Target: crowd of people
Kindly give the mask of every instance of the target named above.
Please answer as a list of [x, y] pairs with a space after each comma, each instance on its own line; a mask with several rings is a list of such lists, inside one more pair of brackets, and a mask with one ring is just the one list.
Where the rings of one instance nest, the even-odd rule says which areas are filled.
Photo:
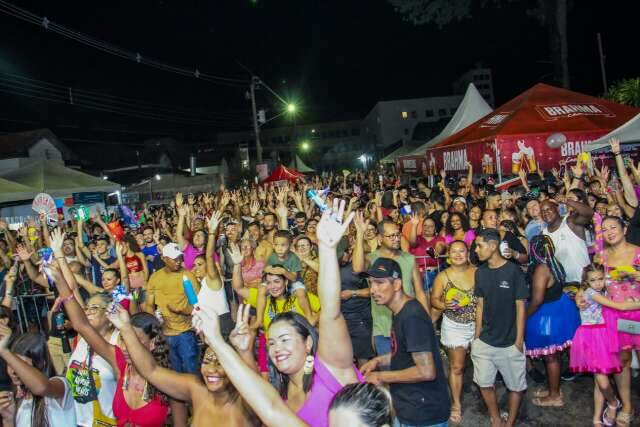
[[[140, 206], [137, 224], [116, 213], [64, 219], [51, 228], [44, 213], [15, 230], [0, 220], [0, 415], [4, 426], [261, 426], [442, 426], [462, 424], [464, 371], [470, 368], [487, 410], [487, 422], [492, 426], [515, 426], [529, 383], [544, 383], [525, 397], [538, 407], [564, 407], [561, 379], [577, 374], [593, 376], [593, 425], [632, 426], [631, 375], [632, 353], [640, 350], [640, 167], [623, 160], [618, 141], [610, 140], [615, 166], [572, 158], [551, 171], [520, 172], [520, 185], [499, 191], [486, 177], [475, 176], [470, 163], [465, 175], [422, 178], [404, 183], [392, 170], [379, 169], [336, 175], [329, 173], [293, 182], [249, 186], [203, 194], [178, 194], [170, 203]], [[28, 319], [17, 320], [15, 296], [28, 291], [47, 294], [51, 304], [34, 307]], [[499, 408], [495, 381], [502, 382], [508, 392], [507, 407]]]

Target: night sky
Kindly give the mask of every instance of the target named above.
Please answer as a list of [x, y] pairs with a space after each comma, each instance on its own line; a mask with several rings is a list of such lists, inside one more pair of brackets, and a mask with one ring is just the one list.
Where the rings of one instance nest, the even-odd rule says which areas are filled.
[[[168, 63], [197, 67], [207, 73], [248, 80], [249, 74], [240, 64], [258, 74], [285, 98], [298, 101], [302, 109], [297, 122], [362, 118], [378, 100], [449, 95], [452, 81], [478, 62], [493, 69], [495, 93], [498, 106], [539, 81], [554, 84], [545, 29], [525, 11], [527, 2], [515, 1], [474, 9], [472, 18], [439, 29], [433, 24], [417, 27], [403, 20], [384, 0], [313, 1], [271, 0], [195, 1], [191, 0], [171, 1], [83, 2], [75, 0], [63, 2], [12, 0], [14, 4], [72, 29]], [[221, 86], [161, 71], [115, 57], [0, 12], [0, 70], [61, 85], [162, 104], [166, 115], [174, 108], [196, 110], [187, 117], [208, 121], [204, 124], [191, 124], [127, 117], [1, 93], [0, 133], [48, 126], [63, 139], [99, 144], [103, 141], [135, 143], [152, 136], [171, 135], [187, 143], [211, 140], [216, 132], [250, 128], [250, 104], [244, 97], [245, 89]], [[568, 25], [572, 89], [594, 95], [603, 93], [596, 40], [598, 30], [603, 35], [609, 81], [640, 75], [640, 63], [633, 40], [637, 18], [626, 1], [580, 2], [570, 2]], [[260, 105], [280, 109], [273, 97], [259, 94]]]

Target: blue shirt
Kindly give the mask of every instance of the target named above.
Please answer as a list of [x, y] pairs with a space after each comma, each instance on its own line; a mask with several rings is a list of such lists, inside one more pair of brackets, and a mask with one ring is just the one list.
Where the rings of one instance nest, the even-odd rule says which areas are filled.
[[545, 227], [545, 223], [534, 220], [531, 220], [527, 225], [525, 228], [525, 236], [526, 238], [530, 243], [533, 238], [534, 237], [542, 233], [543, 228]]
[[142, 249], [143, 255], [144, 253], [145, 258], [148, 256], [153, 256], [154, 260], [148, 261], [150, 260], [147, 260], [147, 264], [150, 275], [154, 270], [154, 262], [155, 258], [155, 257], [159, 255], [156, 244], [151, 245], [153, 246], [147, 246], [145, 245]]

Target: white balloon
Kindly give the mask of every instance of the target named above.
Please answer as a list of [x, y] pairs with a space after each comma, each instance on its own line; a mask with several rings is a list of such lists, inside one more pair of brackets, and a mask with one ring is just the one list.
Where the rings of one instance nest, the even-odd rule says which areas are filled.
[[566, 143], [567, 140], [565, 135], [561, 133], [554, 133], [549, 136], [546, 141], [546, 145], [550, 148], [555, 149], [559, 148]]

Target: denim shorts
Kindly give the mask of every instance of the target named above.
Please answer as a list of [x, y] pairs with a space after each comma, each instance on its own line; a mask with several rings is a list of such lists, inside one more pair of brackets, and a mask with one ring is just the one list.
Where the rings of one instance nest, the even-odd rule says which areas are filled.
[[373, 337], [374, 341], [375, 352], [379, 356], [391, 353], [391, 337], [386, 337], [382, 335], [378, 335]]
[[169, 354], [169, 361], [171, 367], [175, 372], [196, 374], [197, 375], [200, 369], [200, 360], [199, 349], [195, 333], [192, 331], [189, 331], [173, 336], [167, 336], [166, 339], [170, 349]]

